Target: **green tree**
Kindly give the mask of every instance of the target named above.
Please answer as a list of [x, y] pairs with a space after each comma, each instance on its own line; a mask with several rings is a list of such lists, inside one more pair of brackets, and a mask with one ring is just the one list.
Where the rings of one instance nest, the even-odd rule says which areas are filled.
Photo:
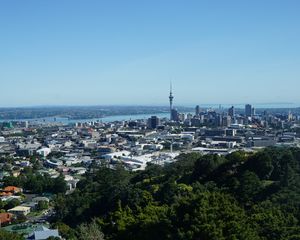
[[226, 159], [217, 155], [205, 155], [207, 156], [203, 156], [197, 160], [195, 164], [193, 173], [192, 175], [194, 180], [197, 180], [202, 179], [206, 177], [216, 169], [223, 163], [226, 162]]
[[0, 230], [0, 240], [23, 240], [25, 239], [21, 236], [17, 234], [8, 232], [4, 230]]
[[296, 230], [299, 235], [300, 230], [297, 219], [290, 213], [281, 210], [280, 207], [276, 206], [269, 201], [266, 201], [254, 206], [251, 210], [250, 221], [253, 225], [255, 225], [260, 236], [262, 236], [266, 239], [278, 240], [281, 239], [288, 239], [290, 232], [293, 236]]
[[244, 203], [248, 203], [254, 200], [252, 199], [260, 192], [262, 188], [262, 184], [260, 180], [257, 175], [253, 172], [247, 170], [241, 177], [239, 187], [236, 193], [237, 193], [238, 196]]
[[5, 206], [6, 211], [7, 210], [15, 207], [20, 205], [21, 204], [20, 200], [16, 199], [13, 199], [9, 201], [8, 202]]
[[61, 236], [66, 239], [75, 239], [76, 237], [75, 235], [76, 231], [68, 226], [67, 224], [60, 222], [58, 222], [54, 224], [54, 228], [57, 228], [58, 229]]
[[48, 209], [49, 205], [47, 201], [39, 201], [37, 205], [37, 209], [41, 211], [42, 210]]
[[79, 226], [77, 229], [77, 236], [78, 240], [104, 240], [104, 235], [101, 231], [100, 227], [97, 223], [96, 220], [94, 220], [89, 224], [84, 223], [80, 225]]
[[234, 199], [230, 195], [217, 192], [206, 192], [192, 193], [188, 196], [183, 198], [174, 206], [175, 214], [175, 222], [173, 223], [175, 234], [174, 239], [199, 239], [204, 240], [237, 239], [241, 240], [244, 239], [254, 240], [260, 238], [247, 220], [246, 212], [241, 208], [238, 205]]
[[245, 169], [250, 171], [255, 172], [260, 179], [269, 179], [269, 178], [271, 175], [274, 168], [272, 162], [272, 160], [270, 156], [267, 152], [263, 151], [264, 152], [259, 152], [250, 157], [244, 166]]

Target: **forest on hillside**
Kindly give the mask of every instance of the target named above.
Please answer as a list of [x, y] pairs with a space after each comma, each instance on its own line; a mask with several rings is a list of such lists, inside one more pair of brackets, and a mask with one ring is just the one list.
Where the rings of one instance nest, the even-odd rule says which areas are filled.
[[114, 170], [103, 167], [92, 173], [88, 173], [83, 180], [79, 182], [77, 190], [69, 196], [58, 194], [55, 201], [56, 218], [53, 225], [58, 228], [63, 236], [68, 239], [144, 239], [160, 239], [241, 240], [245, 239], [258, 240], [300, 240], [300, 148], [277, 148], [273, 147], [254, 153], [236, 152], [226, 156], [210, 155], [201, 155], [194, 153], [180, 155], [177, 162], [163, 167], [156, 165], [149, 165], [145, 171], [135, 172], [128, 172], [120, 166]]

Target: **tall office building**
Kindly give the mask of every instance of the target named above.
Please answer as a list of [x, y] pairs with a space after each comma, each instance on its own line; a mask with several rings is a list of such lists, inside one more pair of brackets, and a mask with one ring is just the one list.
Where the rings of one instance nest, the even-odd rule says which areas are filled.
[[174, 121], [179, 121], [180, 120], [178, 111], [176, 109], [172, 109], [171, 112], [171, 120]]
[[155, 129], [160, 125], [160, 119], [156, 116], [150, 116], [152, 117], [148, 119], [148, 128]]
[[291, 111], [289, 111], [288, 116], [288, 120], [290, 123], [293, 119], [293, 113], [292, 115]]
[[252, 106], [250, 104], [246, 104], [245, 107], [245, 116], [247, 117], [251, 117], [252, 115]]
[[200, 115], [200, 108], [198, 104], [195, 109], [195, 115], [198, 116]]
[[252, 115], [253, 116], [256, 114], [255, 109], [253, 106], [252, 111], [251, 113]]
[[234, 118], [235, 114], [235, 110], [233, 105], [232, 108], [231, 106], [228, 110], [228, 115], [232, 118]]
[[222, 121], [222, 125], [225, 127], [229, 127], [231, 125], [232, 121], [232, 120], [231, 116], [227, 115], [229, 116], [223, 116]]
[[170, 93], [169, 97], [170, 109], [170, 120], [172, 120], [172, 116], [173, 102], [174, 97], [172, 93], [172, 83], [170, 83]]

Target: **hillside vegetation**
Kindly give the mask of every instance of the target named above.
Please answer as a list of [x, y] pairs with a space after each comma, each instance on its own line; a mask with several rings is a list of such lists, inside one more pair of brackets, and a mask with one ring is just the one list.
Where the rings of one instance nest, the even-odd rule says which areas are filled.
[[164, 167], [149, 165], [145, 171], [133, 173], [124, 170], [121, 166], [114, 170], [102, 167], [93, 173], [87, 174], [85, 178], [79, 182], [77, 190], [69, 196], [57, 195], [55, 205], [57, 216], [55, 224], [67, 239], [138, 239], [149, 240], [158, 239], [241, 240], [245, 239], [258, 240], [300, 240], [300, 148], [268, 148], [254, 154], [238, 152], [225, 156], [210, 155], [202, 156], [195, 153], [180, 155], [177, 162]]

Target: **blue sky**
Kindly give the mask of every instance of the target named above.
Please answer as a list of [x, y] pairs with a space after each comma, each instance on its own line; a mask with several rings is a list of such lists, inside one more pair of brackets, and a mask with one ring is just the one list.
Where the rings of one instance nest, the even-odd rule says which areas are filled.
[[150, 0], [112, 0], [108, 1], [94, 0], [26, 0], [5, 0], [0, 2], [0, 106], [67, 105], [109, 105], [113, 104], [168, 105], [169, 80], [172, 79], [176, 105], [220, 103], [224, 104], [289, 102], [300, 103], [300, 13], [300, 1], [284, 0], [219, 1], [215, 0]]

